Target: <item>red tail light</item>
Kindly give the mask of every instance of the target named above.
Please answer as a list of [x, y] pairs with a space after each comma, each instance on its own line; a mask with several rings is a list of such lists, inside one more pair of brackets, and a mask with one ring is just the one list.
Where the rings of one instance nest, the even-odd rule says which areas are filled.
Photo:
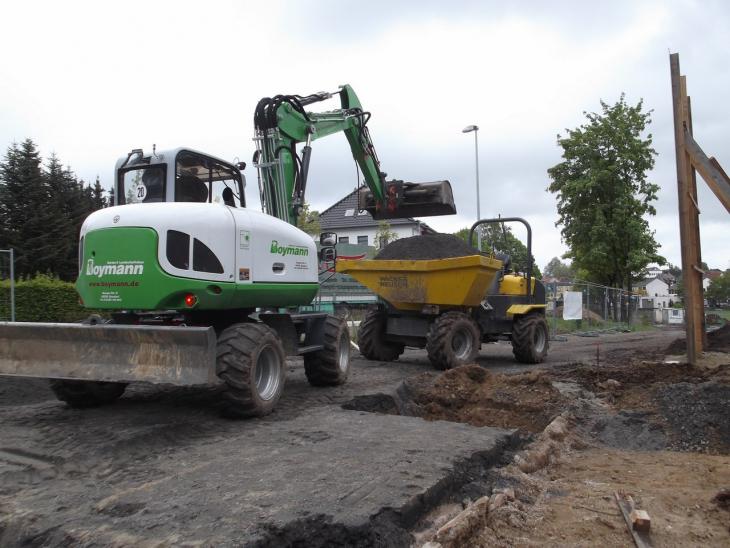
[[197, 297], [193, 294], [190, 293], [185, 295], [184, 301], [186, 306], [189, 307], [193, 307], [197, 302]]

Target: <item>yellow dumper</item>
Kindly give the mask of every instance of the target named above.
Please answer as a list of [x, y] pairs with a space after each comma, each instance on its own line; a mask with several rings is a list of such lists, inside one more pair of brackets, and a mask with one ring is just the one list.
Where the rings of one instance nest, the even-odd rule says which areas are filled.
[[[543, 284], [532, 277], [531, 263], [525, 275], [510, 273], [508, 257], [503, 260], [481, 254], [449, 258], [417, 260], [339, 260], [336, 271], [348, 274], [377, 294], [381, 300], [376, 308], [369, 311], [358, 332], [358, 341], [361, 353], [369, 360], [392, 361], [398, 358], [406, 346], [426, 348], [432, 365], [440, 369], [446, 369], [475, 361], [482, 342], [511, 339], [516, 360], [526, 363], [537, 363], [544, 360], [548, 349], [548, 332], [545, 317], [545, 290]], [[471, 229], [471, 236], [480, 224], [515, 221], [524, 223], [528, 230], [528, 255], [531, 259], [531, 230], [526, 221], [517, 218], [479, 220]]]

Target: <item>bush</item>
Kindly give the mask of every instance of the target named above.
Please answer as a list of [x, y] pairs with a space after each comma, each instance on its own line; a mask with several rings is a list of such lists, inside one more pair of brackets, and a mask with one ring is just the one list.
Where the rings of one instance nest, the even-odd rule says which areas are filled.
[[[45, 275], [36, 275], [33, 279], [18, 280], [15, 285], [15, 301], [16, 321], [29, 322], [76, 322], [89, 316], [93, 311], [86, 309], [79, 304], [79, 298], [72, 283], [67, 282]], [[10, 320], [10, 280], [2, 280], [0, 284], [0, 318]]]

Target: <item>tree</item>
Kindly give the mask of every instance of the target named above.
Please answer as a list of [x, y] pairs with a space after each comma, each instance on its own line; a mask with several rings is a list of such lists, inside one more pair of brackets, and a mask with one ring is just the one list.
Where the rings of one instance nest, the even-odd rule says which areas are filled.
[[314, 210], [315, 211], [310, 210], [310, 205], [306, 201], [303, 205], [297, 220], [297, 227], [309, 234], [317, 237], [321, 231], [321, 226], [319, 217], [320, 215], [318, 211]]
[[13, 248], [15, 252], [15, 271], [17, 276], [31, 275], [37, 272], [52, 272], [59, 254], [55, 231], [60, 219], [63, 224], [62, 213], [53, 197], [41, 167], [41, 158], [35, 144], [30, 138], [19, 144], [13, 143], [9, 148], [4, 159], [0, 164], [0, 248]]
[[[513, 271], [526, 272], [528, 264], [528, 257], [527, 248], [512, 232], [511, 227], [499, 224], [490, 224], [488, 225], [481, 225], [482, 231], [482, 244], [481, 249], [484, 251], [490, 251], [495, 255], [509, 255]], [[453, 234], [468, 242], [470, 228], [464, 228]], [[532, 257], [533, 274], [537, 279], [542, 277], [539, 267], [534, 263], [534, 257]]]
[[382, 220], [378, 222], [378, 226], [375, 237], [375, 245], [377, 249], [382, 249], [390, 243], [398, 238], [398, 234], [391, 230], [390, 224], [386, 220]]
[[78, 240], [80, 228], [85, 218], [96, 209], [95, 190], [78, 180], [69, 167], [64, 168], [60, 160], [52, 153], [44, 169], [39, 152], [31, 138], [22, 143], [11, 145], [0, 165], [0, 248], [12, 247], [16, 253], [15, 273], [20, 277], [42, 273], [48, 273], [70, 281], [76, 277], [78, 266]]
[[710, 303], [715, 306], [719, 303], [726, 303], [730, 301], [730, 268], [711, 282], [705, 293], [705, 296]]
[[662, 265], [666, 262], [658, 253], [659, 247], [645, 217], [656, 213], [652, 203], [657, 197], [658, 185], [647, 181], [647, 172], [653, 168], [656, 152], [652, 147], [652, 135], [642, 136], [651, 121], [651, 112], [642, 112], [644, 102], [640, 101], [634, 106], [627, 104], [623, 93], [618, 102], [611, 106], [601, 101], [602, 113], [584, 113], [588, 122], [573, 130], [567, 130], [567, 137], [558, 136], [558, 144], [563, 150], [563, 161], [547, 171], [552, 181], [547, 190], [556, 194], [559, 219], [555, 226], [561, 226], [561, 236], [570, 249], [565, 256], [572, 259], [572, 268], [584, 270], [591, 280], [610, 286], [631, 288], [632, 281], [651, 261]]
[[571, 279], [575, 277], [575, 274], [571, 265], [563, 262], [557, 257], [553, 257], [544, 268], [544, 276], [549, 277], [563, 279]]
[[104, 191], [97, 174], [96, 180], [92, 189], [92, 202], [93, 210], [98, 210], [107, 207], [111, 204], [104, 195]]

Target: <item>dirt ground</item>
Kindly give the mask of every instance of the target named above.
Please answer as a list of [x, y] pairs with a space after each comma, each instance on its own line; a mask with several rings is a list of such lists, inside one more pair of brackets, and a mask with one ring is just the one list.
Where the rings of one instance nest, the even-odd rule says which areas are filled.
[[286, 390], [274, 415], [253, 421], [222, 421], [211, 406], [216, 394], [205, 390], [133, 385], [116, 405], [79, 412], [54, 400], [44, 381], [0, 378], [0, 546], [190, 545], [273, 546], [468, 546], [627, 546], [632, 542], [612, 497], [615, 491], [628, 491], [652, 518], [651, 540], [655, 546], [730, 545], [730, 511], [711, 501], [721, 489], [730, 487], [730, 365], [726, 347], [716, 343], [712, 369], [694, 369], [680, 363], [663, 363], [668, 350], [676, 351], [682, 330], [661, 330], [652, 332], [573, 336], [552, 343], [548, 360], [535, 368], [513, 362], [509, 343], [485, 345], [476, 364], [442, 373], [430, 370], [425, 352], [409, 349], [397, 363], [379, 363], [355, 358], [351, 380], [341, 388], [317, 390], [307, 386], [300, 361], [290, 361]]
[[[512, 490], [500, 507], [491, 506], [502, 491], [495, 489], [481, 511], [478, 501], [461, 506], [442, 506], [442, 513], [432, 513], [419, 536], [420, 543], [437, 542], [431, 546], [621, 546], [632, 542], [614, 498], [616, 491], [633, 495], [638, 507], [647, 510], [652, 519], [650, 539], [654, 546], [730, 546], [730, 509], [712, 500], [721, 490], [730, 488], [730, 353], [728, 328], [710, 335], [713, 350], [726, 353], [724, 363], [704, 370], [679, 363], [666, 364], [656, 352], [639, 349], [610, 351], [599, 366], [584, 362], [516, 375], [490, 374], [476, 366], [467, 366], [436, 376], [425, 374], [406, 382], [409, 388], [398, 393], [413, 401], [398, 406], [429, 420], [455, 420], [475, 424], [495, 424], [519, 428], [526, 433], [540, 432], [511, 463], [496, 472], [501, 482]], [[674, 341], [664, 349], [675, 354], [683, 341]], [[561, 435], [545, 435], [561, 420]]]

